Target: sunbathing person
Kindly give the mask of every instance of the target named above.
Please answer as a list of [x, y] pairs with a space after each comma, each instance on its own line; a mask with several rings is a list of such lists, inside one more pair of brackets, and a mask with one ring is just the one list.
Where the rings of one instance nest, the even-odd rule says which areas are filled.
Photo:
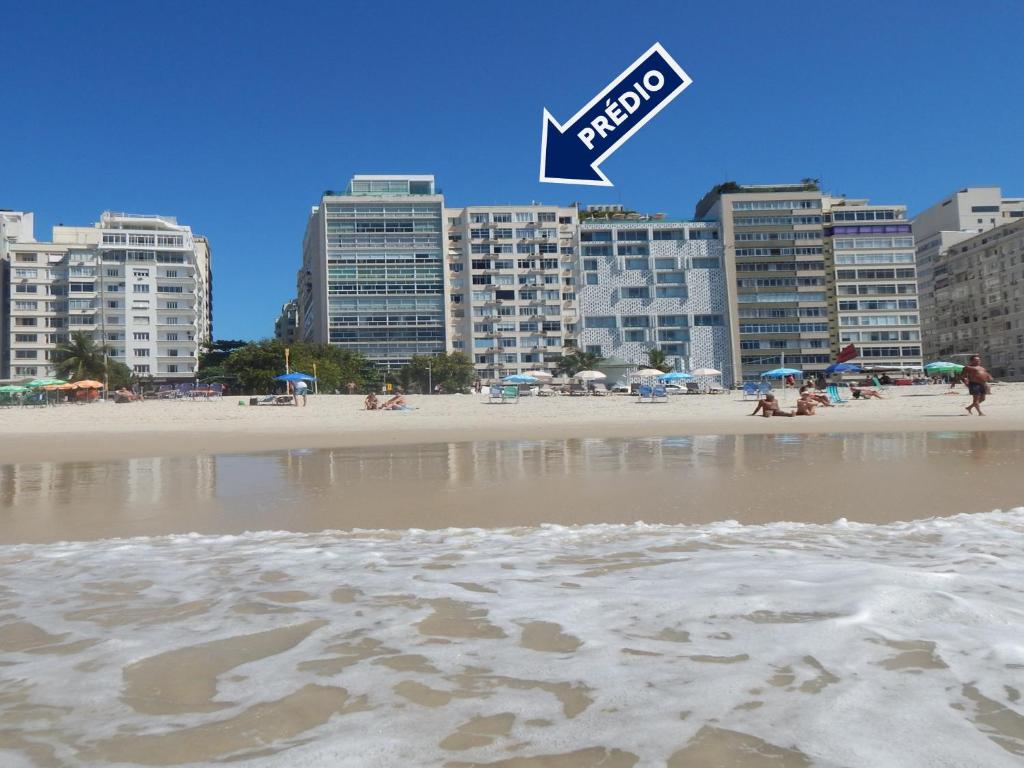
[[809, 398], [814, 400], [818, 404], [828, 407], [834, 407], [827, 395], [817, 393], [812, 385], [809, 383], [803, 386], [800, 391], [801, 398]]
[[770, 393], [760, 400], [754, 410], [750, 415], [756, 415], [760, 412], [763, 417], [781, 416], [788, 417], [792, 417], [796, 415], [794, 412], [783, 411], [780, 407], [774, 395]]
[[856, 399], [868, 399], [872, 398], [879, 399], [883, 399], [881, 394], [876, 389], [865, 387], [856, 387], [850, 386], [852, 397]]
[[815, 407], [819, 404], [812, 394], [806, 393], [797, 400], [795, 415], [800, 416], [811, 416], [815, 415]]
[[371, 393], [364, 399], [364, 410], [376, 410], [379, 408], [379, 404], [375, 394]]
[[407, 408], [407, 403], [404, 394], [401, 390], [398, 390], [397, 394], [392, 397], [379, 407], [384, 410], [397, 410]]

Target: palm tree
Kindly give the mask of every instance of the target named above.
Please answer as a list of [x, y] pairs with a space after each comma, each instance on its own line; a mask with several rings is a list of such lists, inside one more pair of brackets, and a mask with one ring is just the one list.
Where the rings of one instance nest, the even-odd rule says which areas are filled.
[[71, 334], [69, 341], [58, 346], [56, 352], [57, 358], [56, 367], [59, 374], [64, 378], [71, 380], [79, 380], [85, 378], [94, 378], [103, 379], [106, 359], [102, 348], [98, 346], [90, 335], [80, 330]]
[[669, 361], [665, 353], [661, 350], [657, 348], [653, 348], [648, 351], [649, 366], [667, 373], [672, 370], [673, 366]]
[[573, 376], [580, 371], [593, 369], [601, 363], [604, 359], [601, 355], [595, 353], [585, 352], [574, 350], [560, 359], [557, 366], [558, 373]]

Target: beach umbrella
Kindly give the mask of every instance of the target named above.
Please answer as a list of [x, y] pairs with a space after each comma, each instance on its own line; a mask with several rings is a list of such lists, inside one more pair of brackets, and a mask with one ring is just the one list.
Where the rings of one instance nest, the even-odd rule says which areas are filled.
[[716, 369], [710, 368], [699, 368], [692, 371], [692, 375], [697, 376], [721, 376], [722, 372]]
[[65, 380], [53, 378], [40, 378], [38, 379], [34, 379], [26, 383], [24, 386], [32, 388], [44, 387], [54, 385], [61, 385], [67, 383]]
[[692, 379], [693, 375], [684, 372], [672, 371], [673, 372], [664, 373], [657, 377], [659, 380], [665, 382], [670, 382], [688, 380]]
[[102, 382], [91, 380], [82, 380], [73, 383], [74, 387], [85, 389], [102, 389], [104, 386]]
[[521, 375], [527, 376], [531, 376], [537, 379], [544, 380], [549, 380], [553, 378], [553, 374], [547, 371], [539, 370], [533, 370], [529, 371], [524, 371]]
[[530, 384], [535, 383], [539, 380], [532, 375], [520, 374], [516, 374], [505, 377], [502, 381], [512, 384]]
[[761, 377], [766, 378], [783, 378], [787, 376], [801, 377], [803, 376], [802, 371], [795, 369], [782, 367], [767, 371], [761, 374]]
[[607, 378], [606, 374], [595, 370], [584, 370], [575, 374], [573, 378], [583, 381], [593, 381]]
[[962, 371], [964, 366], [959, 364], [943, 361], [935, 361], [924, 366], [924, 371], [930, 374], [957, 373]]
[[275, 380], [288, 382], [307, 381], [317, 381], [316, 377], [300, 372], [293, 372], [280, 375], [274, 378]]
[[856, 373], [861, 371], [861, 367], [855, 364], [845, 363], [834, 363], [826, 368], [824, 372], [828, 375], [831, 375], [835, 373]]
[[649, 368], [638, 370], [631, 374], [631, 378], [645, 378], [654, 377], [656, 378], [662, 376], [665, 372], [659, 369]]
[[23, 386], [17, 385], [5, 385], [0, 387], [0, 393], [17, 393], [24, 392], [28, 391], [28, 388]]

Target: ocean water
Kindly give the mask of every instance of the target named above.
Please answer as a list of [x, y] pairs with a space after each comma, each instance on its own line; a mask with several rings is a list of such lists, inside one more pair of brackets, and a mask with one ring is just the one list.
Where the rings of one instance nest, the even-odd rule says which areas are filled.
[[4, 765], [211, 764], [229, 759], [253, 766], [635, 766], [1019, 766], [1024, 760], [1024, 552], [1024, 508], [892, 524], [599, 525], [516, 528], [172, 536], [0, 548], [3, 623], [0, 627], [0, 761]]
[[1018, 480], [1024, 442], [1021, 434], [932, 434], [777, 436], [477, 443], [0, 467], [0, 767], [145, 765], [546, 767], [909, 768], [1024, 765], [1024, 485]]

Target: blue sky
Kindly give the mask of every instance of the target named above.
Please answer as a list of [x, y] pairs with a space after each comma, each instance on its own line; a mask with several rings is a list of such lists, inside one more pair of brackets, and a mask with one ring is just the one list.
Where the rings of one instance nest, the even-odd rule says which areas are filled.
[[[341, 189], [352, 173], [434, 173], [450, 204], [620, 202], [636, 209], [689, 218], [701, 193], [723, 179], [760, 183], [818, 177], [827, 191], [909, 205], [912, 213], [965, 185], [1000, 185], [1009, 194], [1024, 194], [1024, 102], [1022, 95], [1024, 3], [1011, 0], [826, 3], [702, 2], [356, 2], [291, 5], [265, 2], [26, 3], [0, 0], [4, 28], [0, 182], [0, 207], [35, 211], [37, 239], [48, 238], [53, 223], [90, 224], [103, 209], [174, 215], [211, 240], [215, 268], [215, 333], [220, 339], [270, 336], [279, 305], [292, 296], [307, 213], [324, 189]], [[542, 184], [537, 180], [542, 107], [566, 120], [654, 42], [661, 42], [695, 82], [602, 165], [614, 188]]]

